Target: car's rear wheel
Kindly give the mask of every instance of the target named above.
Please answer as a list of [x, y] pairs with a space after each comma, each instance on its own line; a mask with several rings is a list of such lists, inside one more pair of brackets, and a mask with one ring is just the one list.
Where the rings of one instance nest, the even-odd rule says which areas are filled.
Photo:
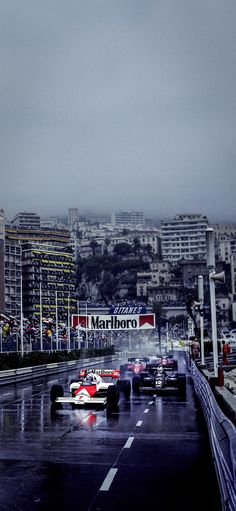
[[117, 382], [119, 386], [121, 392], [122, 391], [127, 399], [128, 397], [129, 399], [131, 392], [131, 385], [129, 380], [127, 379], [123, 379], [125, 380], [120, 380]]
[[185, 397], [186, 395], [186, 374], [182, 374], [180, 372], [177, 376], [177, 378], [178, 392], [181, 397]]
[[55, 404], [56, 399], [59, 397], [63, 397], [64, 395], [64, 391], [62, 386], [60, 385], [56, 385], [56, 384], [52, 386], [50, 392], [50, 399], [52, 404]]
[[124, 375], [124, 374], [126, 370], [126, 365], [120, 365], [120, 374], [123, 375]]
[[138, 376], [134, 376], [132, 380], [132, 389], [134, 393], [138, 393], [140, 389], [140, 377]]
[[119, 402], [119, 387], [116, 385], [112, 385], [108, 387], [107, 392], [107, 406], [111, 409], [112, 409], [116, 408]]

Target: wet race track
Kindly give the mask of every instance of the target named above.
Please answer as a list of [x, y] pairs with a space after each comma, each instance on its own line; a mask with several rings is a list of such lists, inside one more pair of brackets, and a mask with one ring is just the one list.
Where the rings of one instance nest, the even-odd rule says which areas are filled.
[[[130, 399], [121, 398], [119, 410], [108, 416], [106, 410], [76, 410], [66, 407], [62, 410], [52, 411], [50, 400], [50, 389], [53, 383], [59, 383], [68, 388], [69, 382], [77, 373], [73, 372], [46, 380], [37, 380], [0, 388], [0, 450], [1, 454], [0, 469], [0, 511], [46, 511], [54, 509], [58, 511], [99, 511], [108, 510], [117, 511], [153, 509], [166, 511], [221, 510], [220, 499], [204, 419], [195, 397], [191, 380], [183, 354], [179, 353], [179, 372], [187, 372], [187, 391], [185, 401], [176, 395], [153, 396], [149, 394], [131, 395]], [[119, 369], [120, 361], [115, 365]]]

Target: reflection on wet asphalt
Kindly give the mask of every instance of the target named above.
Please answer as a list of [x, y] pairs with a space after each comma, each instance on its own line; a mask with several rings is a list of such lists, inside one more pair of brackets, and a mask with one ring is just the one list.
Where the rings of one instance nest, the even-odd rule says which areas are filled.
[[[60, 410], [52, 410], [49, 396], [51, 385], [59, 382], [68, 388], [70, 379], [77, 375], [73, 372], [57, 379], [53, 378], [4, 387], [0, 388], [0, 450], [1, 454], [0, 469], [1, 480], [0, 495], [0, 511], [32, 511], [37, 510], [46, 511], [55, 507], [58, 511], [121, 510], [149, 508], [156, 501], [156, 509], [189, 511], [197, 509], [217, 511], [221, 510], [219, 494], [204, 419], [195, 397], [190, 377], [187, 373], [187, 395], [184, 401], [176, 395], [155, 396], [146, 394], [131, 395], [130, 399], [121, 398], [118, 412], [108, 415], [107, 410], [82, 409], [76, 410], [66, 407]], [[187, 371], [184, 356], [179, 352], [179, 372]], [[209, 508], [208, 499], [212, 502]]]

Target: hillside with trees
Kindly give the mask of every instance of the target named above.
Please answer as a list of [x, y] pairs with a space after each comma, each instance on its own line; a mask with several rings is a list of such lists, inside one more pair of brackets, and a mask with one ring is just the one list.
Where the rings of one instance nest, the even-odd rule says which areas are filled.
[[150, 268], [149, 264], [152, 259], [152, 253], [150, 246], [142, 248], [139, 243], [134, 241], [133, 246], [127, 243], [120, 243], [115, 246], [113, 255], [109, 255], [108, 253], [97, 255], [95, 249], [92, 256], [85, 259], [79, 258], [77, 262], [77, 274], [78, 300], [87, 300], [92, 294], [94, 299], [103, 301], [106, 303], [112, 300], [118, 300], [127, 299], [132, 300], [136, 298], [136, 292], [137, 272], [146, 271]]

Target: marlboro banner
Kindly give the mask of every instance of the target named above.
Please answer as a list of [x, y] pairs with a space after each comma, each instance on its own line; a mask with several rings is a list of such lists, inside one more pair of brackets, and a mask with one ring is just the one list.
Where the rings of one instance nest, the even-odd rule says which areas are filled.
[[116, 315], [112, 315], [72, 315], [72, 325], [75, 329], [77, 327], [82, 330], [84, 329], [95, 330], [130, 330], [151, 329], [155, 328], [155, 314], [139, 314]]

